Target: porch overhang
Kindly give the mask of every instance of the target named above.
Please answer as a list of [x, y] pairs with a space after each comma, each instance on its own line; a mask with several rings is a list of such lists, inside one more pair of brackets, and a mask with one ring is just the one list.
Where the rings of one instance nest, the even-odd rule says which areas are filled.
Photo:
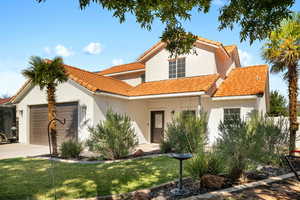
[[259, 97], [256, 95], [244, 95], [242, 96], [228, 96], [216, 97], [212, 97], [213, 102], [214, 101], [218, 101], [231, 100], [237, 100], [252, 99], [256, 99]]
[[124, 99], [129, 100], [135, 100], [150, 99], [167, 98], [181, 97], [194, 96], [199, 96], [207, 94], [203, 91], [195, 92], [186, 92], [178, 93], [160, 94], [153, 95], [135, 96], [124, 96], [122, 95], [105, 92], [99, 92], [101, 91], [97, 92], [94, 94], [100, 95], [107, 96], [111, 97]]

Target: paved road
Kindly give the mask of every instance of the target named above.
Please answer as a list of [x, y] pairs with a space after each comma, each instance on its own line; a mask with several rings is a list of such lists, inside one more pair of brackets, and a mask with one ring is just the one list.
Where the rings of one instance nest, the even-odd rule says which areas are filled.
[[0, 159], [14, 158], [21, 157], [36, 156], [45, 154], [49, 154], [49, 148], [46, 146], [35, 145], [31, 145], [14, 143], [12, 144], [1, 144], [0, 147]]

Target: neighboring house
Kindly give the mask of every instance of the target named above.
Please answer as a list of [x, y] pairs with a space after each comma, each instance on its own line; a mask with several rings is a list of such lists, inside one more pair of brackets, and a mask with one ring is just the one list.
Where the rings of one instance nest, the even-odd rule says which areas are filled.
[[[235, 115], [245, 118], [249, 112], [255, 109], [264, 113], [268, 110], [269, 100], [269, 82], [267, 65], [241, 67], [238, 51], [236, 45], [224, 46], [220, 43], [199, 37], [194, 47], [197, 54], [182, 55], [175, 59], [170, 59], [170, 54], [165, 48], [165, 43], [159, 42], [144, 53], [133, 63], [115, 66], [96, 73], [65, 65], [69, 78], [67, 82], [59, 85], [56, 94], [58, 105], [57, 110], [59, 119], [66, 118], [67, 122], [65, 126], [58, 125], [59, 141], [72, 137], [84, 141], [88, 136], [88, 126], [93, 126], [105, 119], [105, 113], [110, 108], [117, 112], [130, 115], [140, 143], [160, 143], [168, 123], [177, 112], [184, 111], [190, 111], [197, 114], [201, 111], [208, 113], [208, 137], [211, 144], [218, 135], [218, 126], [220, 121], [225, 120]], [[47, 144], [47, 117], [46, 92], [40, 90], [38, 86], [33, 87], [29, 80], [11, 101], [17, 105], [17, 113], [19, 117], [20, 143]]]
[[10, 129], [14, 126], [16, 126], [16, 110], [15, 106], [10, 104], [9, 101], [10, 103], [11, 98], [0, 98], [0, 132], [3, 133], [7, 134], [7, 136], [11, 134], [12, 130]]

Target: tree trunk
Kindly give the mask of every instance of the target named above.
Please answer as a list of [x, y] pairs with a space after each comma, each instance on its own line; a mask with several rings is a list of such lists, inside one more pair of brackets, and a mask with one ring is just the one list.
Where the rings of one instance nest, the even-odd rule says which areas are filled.
[[290, 65], [288, 68], [289, 89], [289, 111], [290, 133], [290, 137], [289, 150], [291, 151], [295, 150], [296, 146], [296, 134], [299, 125], [297, 121], [297, 104], [298, 80], [298, 76], [297, 69], [296, 65]]
[[[55, 86], [51, 84], [47, 86], [48, 104], [48, 119], [49, 121], [55, 118], [56, 118], [56, 109], [55, 92]], [[57, 146], [57, 138], [56, 125], [56, 121], [53, 121], [51, 124], [50, 128], [50, 132], [52, 144], [52, 152], [54, 155], [58, 155]]]

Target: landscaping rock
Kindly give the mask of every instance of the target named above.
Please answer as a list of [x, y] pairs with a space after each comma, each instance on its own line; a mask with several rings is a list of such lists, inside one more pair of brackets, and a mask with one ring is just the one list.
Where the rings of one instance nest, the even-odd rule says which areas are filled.
[[139, 149], [132, 155], [135, 157], [139, 157], [144, 155], [144, 151], [140, 149]]
[[133, 198], [135, 200], [149, 200], [151, 199], [150, 194], [150, 190], [139, 190], [135, 192], [134, 191]]
[[225, 182], [225, 178], [219, 176], [207, 174], [207, 175], [202, 176], [201, 179], [201, 183], [202, 187], [208, 188], [211, 189], [221, 189]]

